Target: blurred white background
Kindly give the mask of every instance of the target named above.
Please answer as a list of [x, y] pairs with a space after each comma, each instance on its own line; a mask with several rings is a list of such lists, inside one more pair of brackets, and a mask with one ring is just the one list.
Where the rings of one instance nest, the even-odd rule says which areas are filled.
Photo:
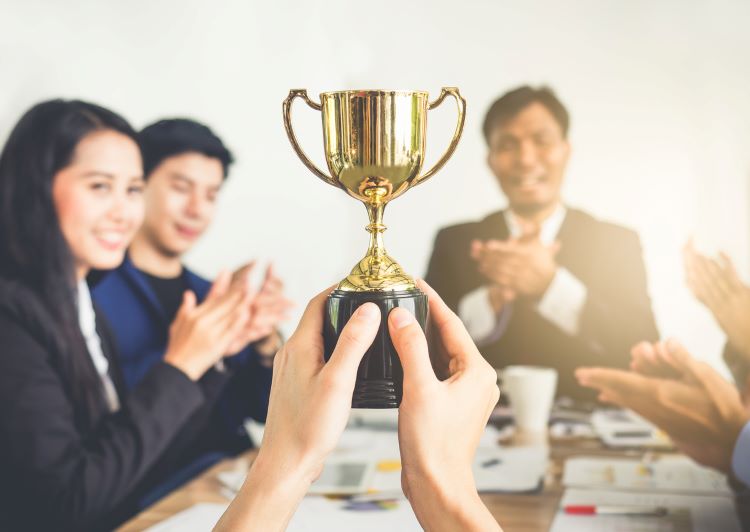
[[[0, 140], [30, 105], [52, 97], [82, 98], [113, 108], [140, 127], [162, 117], [187, 116], [209, 123], [234, 151], [238, 161], [223, 192], [216, 222], [187, 262], [206, 276], [254, 257], [275, 262], [299, 308], [286, 330], [290, 332], [308, 297], [343, 277], [366, 250], [365, 210], [353, 200], [318, 180], [297, 160], [285, 136], [280, 105], [291, 87], [307, 87], [311, 93], [348, 88], [396, 88], [429, 90], [434, 99], [442, 85], [457, 85], [468, 101], [466, 131], [455, 156], [433, 180], [393, 203], [386, 212], [388, 250], [414, 275], [423, 275], [437, 228], [482, 216], [505, 203], [486, 166], [481, 121], [490, 102], [506, 90], [525, 83], [550, 85], [568, 107], [572, 117], [571, 138], [574, 150], [564, 192], [567, 203], [639, 231], [644, 243], [652, 297], [662, 336], [679, 336], [697, 356], [718, 364], [723, 337], [708, 313], [692, 299], [684, 284], [679, 248], [692, 233], [705, 251], [728, 250], [744, 273], [750, 272], [750, 103], [750, 3], [743, 1], [654, 0], [498, 1], [407, 1], [282, 0], [271, 2], [185, 0], [112, 2], [0, 0]], [[454, 125], [455, 106], [450, 102], [429, 115], [428, 166], [448, 144]], [[305, 150], [323, 166], [320, 117], [299, 102], [294, 108], [296, 128]]]

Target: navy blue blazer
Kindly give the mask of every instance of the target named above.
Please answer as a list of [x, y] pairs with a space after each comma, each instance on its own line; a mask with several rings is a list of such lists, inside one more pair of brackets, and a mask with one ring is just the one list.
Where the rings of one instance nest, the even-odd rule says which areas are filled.
[[[119, 268], [105, 274], [92, 288], [93, 299], [110, 324], [118, 351], [126, 388], [131, 389], [145, 377], [153, 366], [162, 360], [167, 347], [170, 322], [148, 280], [127, 255]], [[207, 418], [213, 418], [212, 423], [219, 421], [220, 436], [210, 445], [220, 448], [204, 450], [238, 452], [251, 444], [241, 424], [248, 416], [263, 422], [266, 416], [272, 375], [272, 369], [260, 365], [260, 356], [250, 345], [235, 355], [225, 359], [226, 376], [212, 368], [198, 382], [205, 385], [204, 393], [215, 398], [215, 409]], [[209, 281], [183, 267], [183, 275], [186, 287], [194, 292], [199, 302], [203, 301], [212, 285]]]

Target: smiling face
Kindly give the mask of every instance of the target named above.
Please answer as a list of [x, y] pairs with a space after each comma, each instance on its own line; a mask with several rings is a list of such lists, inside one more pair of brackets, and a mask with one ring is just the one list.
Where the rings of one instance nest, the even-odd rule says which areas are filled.
[[224, 178], [224, 171], [221, 160], [194, 152], [190, 152], [165, 158], [150, 174], [145, 192], [146, 204], [145, 220], [141, 231], [146, 240], [163, 255], [170, 257], [178, 257], [190, 249], [211, 223], [215, 212], [215, 203]]
[[488, 163], [508, 199], [512, 209], [522, 215], [531, 215], [548, 209], [560, 201], [560, 191], [570, 151], [570, 146], [559, 124], [545, 106], [535, 101], [524, 108], [515, 116], [506, 122], [497, 125], [489, 135], [489, 146]]
[[141, 156], [137, 144], [127, 136], [111, 130], [101, 130], [88, 134], [76, 146], [70, 164], [54, 175], [52, 187], [53, 199], [62, 233], [72, 253], [78, 278], [83, 278], [90, 269], [113, 269], [121, 263], [126, 249], [143, 219], [144, 208], [142, 195], [144, 186]]

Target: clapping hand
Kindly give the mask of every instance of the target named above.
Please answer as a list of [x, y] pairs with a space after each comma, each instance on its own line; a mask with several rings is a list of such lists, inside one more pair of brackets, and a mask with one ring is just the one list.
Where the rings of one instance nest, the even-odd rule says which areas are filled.
[[538, 226], [528, 227], [522, 237], [505, 240], [472, 241], [471, 256], [477, 263], [479, 272], [491, 282], [490, 299], [497, 312], [503, 304], [508, 303], [520, 296], [539, 298], [544, 294], [552, 281], [557, 270], [556, 256], [560, 248], [559, 241], [547, 247], [540, 241]]
[[732, 452], [739, 433], [750, 417], [735, 386], [722, 377], [706, 363], [697, 361], [677, 341], [671, 340], [664, 344], [640, 344], [633, 349], [632, 372], [606, 368], [579, 368], [575, 373], [580, 384], [600, 390], [599, 399], [630, 409], [652, 422], [670, 435], [681, 450], [699, 462], [725, 472], [730, 470]]
[[730, 344], [750, 363], [750, 288], [741, 281], [731, 260], [726, 254], [721, 253], [718, 260], [710, 258], [696, 251], [691, 241], [684, 247], [684, 259], [687, 282], [689, 287], [698, 300], [702, 302], [711, 312], [726, 335]]
[[231, 285], [232, 289], [242, 291], [248, 294], [248, 313], [249, 317], [245, 326], [232, 342], [228, 354], [236, 353], [250, 343], [257, 342], [256, 349], [262, 356], [272, 357], [280, 346], [281, 339], [277, 331], [278, 324], [288, 318], [288, 312], [293, 306], [292, 301], [286, 298], [283, 291], [284, 287], [283, 281], [278, 277], [272, 264], [267, 267], [263, 280], [257, 290], [252, 286], [251, 277], [256, 264], [254, 260], [233, 272]]

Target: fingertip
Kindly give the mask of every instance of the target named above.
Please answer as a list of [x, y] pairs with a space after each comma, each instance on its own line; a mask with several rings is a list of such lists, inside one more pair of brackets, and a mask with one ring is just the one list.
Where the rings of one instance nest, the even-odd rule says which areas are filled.
[[365, 302], [359, 307], [358, 307], [353, 316], [355, 318], [362, 321], [367, 322], [375, 322], [379, 323], [381, 318], [381, 314], [380, 309], [376, 303], [370, 302]]
[[388, 317], [389, 325], [392, 330], [399, 330], [416, 322], [416, 319], [412, 313], [405, 309], [400, 307], [396, 307], [390, 312]]
[[586, 367], [578, 367], [574, 372], [575, 377], [581, 382], [583, 379], [587, 378], [590, 373], [590, 368]]

